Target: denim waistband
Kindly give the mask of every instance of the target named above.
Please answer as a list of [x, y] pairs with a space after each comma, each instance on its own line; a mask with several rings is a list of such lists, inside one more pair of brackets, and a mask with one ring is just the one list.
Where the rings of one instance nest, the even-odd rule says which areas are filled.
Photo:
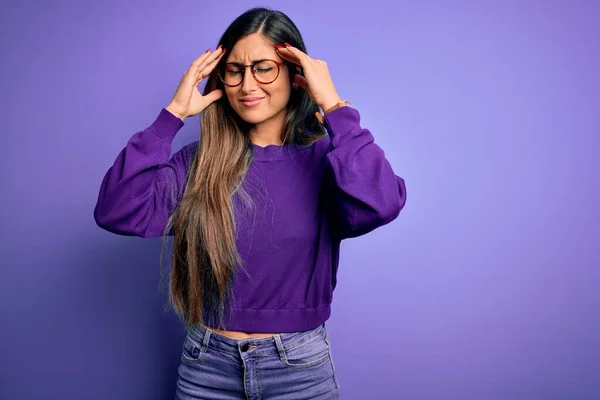
[[256, 356], [263, 356], [275, 354], [282, 356], [286, 351], [299, 346], [317, 337], [326, 335], [326, 328], [324, 322], [316, 328], [306, 331], [275, 334], [273, 336], [264, 338], [255, 338], [235, 339], [221, 334], [204, 325], [194, 325], [187, 328], [187, 333], [189, 337], [198, 342], [204, 351], [208, 348], [214, 349], [224, 352], [237, 355], [252, 348], [252, 354]]

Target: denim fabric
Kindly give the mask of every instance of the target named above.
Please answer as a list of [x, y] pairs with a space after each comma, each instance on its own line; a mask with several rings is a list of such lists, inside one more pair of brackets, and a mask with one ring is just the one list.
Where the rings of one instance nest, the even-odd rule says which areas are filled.
[[224, 336], [204, 326], [196, 326], [188, 329], [183, 346], [178, 374], [175, 398], [180, 400], [197, 399], [333, 399], [339, 399], [338, 381], [336, 377], [328, 333], [324, 323], [315, 329], [302, 332], [276, 334], [272, 337], [259, 339], [254, 338], [238, 340]]

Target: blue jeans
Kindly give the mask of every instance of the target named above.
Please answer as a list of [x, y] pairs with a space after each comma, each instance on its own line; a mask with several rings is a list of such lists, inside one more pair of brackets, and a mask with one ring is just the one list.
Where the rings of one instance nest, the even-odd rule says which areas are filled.
[[278, 334], [268, 338], [232, 339], [201, 325], [188, 329], [183, 345], [176, 389], [176, 399], [249, 399], [339, 399], [338, 383], [331, 355], [330, 343], [326, 326], [323, 324], [317, 328], [309, 331]]

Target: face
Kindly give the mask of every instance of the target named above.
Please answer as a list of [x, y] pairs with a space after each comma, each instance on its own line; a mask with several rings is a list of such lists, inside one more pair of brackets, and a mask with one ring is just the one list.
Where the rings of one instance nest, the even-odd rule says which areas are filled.
[[[232, 87], [225, 85], [225, 93], [232, 107], [242, 119], [251, 124], [259, 124], [279, 119], [283, 120], [285, 109], [291, 94], [291, 87], [288, 68], [284, 63], [279, 68], [279, 73], [276, 79], [270, 83], [261, 83], [253, 76], [251, 66], [242, 69], [234, 65], [226, 65], [224, 75], [229, 75], [229, 79], [238, 79], [243, 76], [243, 80], [238, 86]], [[254, 33], [240, 40], [236, 43], [227, 58], [226, 63], [236, 63], [248, 66], [256, 61], [265, 59], [283, 62], [282, 58], [278, 56], [274, 48], [274, 44], [267, 37]], [[278, 68], [275, 64], [267, 62], [255, 66], [254, 70], [257, 78], [263, 82], [270, 81]]]

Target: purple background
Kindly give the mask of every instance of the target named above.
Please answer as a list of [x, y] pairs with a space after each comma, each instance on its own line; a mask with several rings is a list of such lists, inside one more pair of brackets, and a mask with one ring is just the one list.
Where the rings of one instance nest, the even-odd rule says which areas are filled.
[[[600, 399], [600, 314], [598, 310], [600, 268], [600, 54], [599, 1], [404, 2], [392, 5], [378, 0], [359, 7], [342, 0], [281, 4], [303, 32], [311, 56], [327, 60], [339, 93], [361, 111], [363, 126], [371, 129], [398, 174], [407, 180], [408, 205], [396, 221], [366, 236], [343, 243], [338, 287], [329, 326], [344, 399]], [[2, 161], [0, 316], [0, 399], [172, 399], [183, 335], [176, 317], [163, 311], [166, 296], [158, 294], [160, 240], [118, 237], [95, 226], [92, 214], [102, 177], [130, 136], [149, 125], [168, 102], [183, 72], [197, 55], [214, 45], [229, 21], [255, 3], [241, 1], [215, 2], [36, 2], [4, 0], [0, 9]], [[197, 137], [198, 120], [193, 117], [176, 137], [174, 151]]]

